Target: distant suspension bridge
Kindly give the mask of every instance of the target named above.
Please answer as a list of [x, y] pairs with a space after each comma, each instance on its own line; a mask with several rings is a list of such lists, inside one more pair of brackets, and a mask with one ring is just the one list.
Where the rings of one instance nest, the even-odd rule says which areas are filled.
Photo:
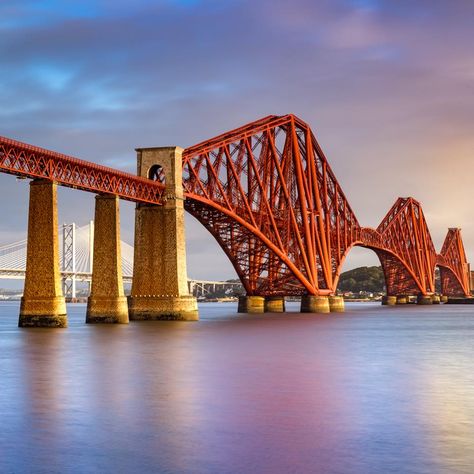
[[[69, 299], [75, 299], [77, 295], [77, 282], [90, 282], [92, 278], [93, 260], [94, 226], [94, 220], [79, 228], [75, 223], [61, 225], [59, 231], [59, 258], [64, 295]], [[0, 279], [24, 279], [26, 271], [27, 247], [27, 238], [16, 242], [0, 246]], [[242, 284], [238, 282], [215, 281], [188, 279], [189, 293], [197, 297], [204, 297], [219, 290], [242, 289]], [[131, 283], [133, 278], [134, 247], [121, 239], [121, 258], [124, 283]]]

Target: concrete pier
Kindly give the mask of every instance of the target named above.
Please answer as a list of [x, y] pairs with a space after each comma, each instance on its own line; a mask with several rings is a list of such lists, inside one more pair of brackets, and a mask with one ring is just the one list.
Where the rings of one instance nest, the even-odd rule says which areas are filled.
[[65, 300], [62, 292], [59, 262], [57, 206], [57, 189], [56, 184], [48, 180], [33, 180], [30, 184], [28, 230], [26, 274], [25, 279], [24, 294], [21, 300], [19, 323], [19, 327], [67, 327], [67, 320]]
[[432, 295], [432, 304], [439, 304], [441, 303], [441, 299], [439, 295]]
[[401, 305], [408, 304], [408, 297], [405, 295], [397, 295], [396, 305]]
[[382, 305], [395, 306], [397, 303], [397, 296], [391, 295], [384, 295], [382, 298]]
[[327, 296], [303, 295], [301, 298], [301, 307], [300, 311], [303, 313], [330, 313], [330, 307], [329, 300]]
[[344, 312], [344, 298], [341, 296], [329, 296], [328, 299], [330, 310], [330, 312]]
[[264, 310], [265, 312], [280, 313], [285, 312], [286, 308], [285, 307], [285, 298], [282, 296], [266, 296], [265, 299]]
[[129, 302], [129, 316], [131, 320], [198, 320], [197, 300], [188, 293], [186, 262], [184, 218], [184, 197], [182, 185], [182, 149], [178, 147], [167, 147], [163, 148], [149, 148], [137, 149], [138, 176], [149, 178], [152, 170], [163, 169], [166, 182], [166, 201], [163, 206], [145, 205], [138, 204], [136, 210], [135, 233], [134, 268], [133, 282]]
[[420, 305], [429, 305], [433, 304], [433, 302], [432, 295], [426, 295], [420, 294], [418, 295], [417, 296], [417, 304]]
[[440, 295], [440, 302], [443, 303], [447, 303], [448, 301], [448, 296], [446, 295]]
[[122, 274], [120, 234], [119, 201], [118, 196], [108, 195], [96, 195], [95, 208], [94, 245], [93, 253], [94, 261], [92, 277], [91, 292], [88, 302], [86, 317], [86, 323], [129, 323], [127, 300], [124, 293]]
[[238, 305], [238, 313], [263, 313], [265, 310], [265, 298], [261, 296], [252, 296], [247, 295], [243, 296], [239, 296]]

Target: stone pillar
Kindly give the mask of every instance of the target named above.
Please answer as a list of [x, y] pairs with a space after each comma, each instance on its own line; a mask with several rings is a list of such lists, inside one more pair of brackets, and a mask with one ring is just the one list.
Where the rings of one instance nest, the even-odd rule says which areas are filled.
[[427, 295], [419, 294], [417, 297], [417, 304], [420, 305], [431, 305], [433, 302], [432, 297], [431, 295]]
[[328, 299], [330, 308], [330, 312], [344, 312], [344, 298], [341, 296], [334, 296], [332, 295], [328, 297]]
[[405, 295], [398, 295], [397, 297], [396, 304], [399, 305], [407, 304], [408, 302], [408, 297]]
[[246, 296], [239, 296], [238, 305], [238, 313], [263, 313], [265, 305], [265, 298], [261, 296], [250, 296], [244, 295]]
[[285, 298], [282, 296], [266, 296], [265, 299], [264, 308], [264, 312], [279, 313], [285, 312], [286, 308], [285, 307]]
[[446, 295], [441, 295], [440, 298], [440, 302], [443, 303], [447, 303], [448, 301], [448, 296]]
[[393, 306], [397, 304], [397, 296], [391, 295], [384, 295], [382, 298], [382, 305], [384, 305]]
[[119, 203], [119, 196], [109, 195], [97, 195], [95, 203], [95, 210], [94, 243], [93, 251], [94, 261], [91, 288], [91, 293], [88, 299], [86, 323], [129, 323], [127, 299], [124, 294], [122, 274], [120, 232]]
[[432, 295], [432, 304], [439, 304], [441, 303], [441, 299], [439, 295]]
[[161, 167], [164, 173], [166, 188], [166, 201], [163, 206], [138, 204], [136, 209], [135, 232], [134, 271], [129, 307], [130, 320], [198, 320], [197, 299], [189, 294], [187, 279], [184, 219], [184, 197], [182, 185], [182, 148], [176, 147], [137, 149], [138, 176], [149, 178], [152, 170]]
[[301, 298], [301, 307], [300, 311], [303, 313], [329, 313], [330, 309], [329, 300], [327, 296], [303, 295]]
[[65, 300], [62, 292], [59, 262], [57, 200], [57, 189], [56, 184], [50, 181], [37, 179], [30, 182], [27, 254], [26, 271], [24, 293], [21, 301], [19, 323], [19, 327], [67, 327], [67, 318]]

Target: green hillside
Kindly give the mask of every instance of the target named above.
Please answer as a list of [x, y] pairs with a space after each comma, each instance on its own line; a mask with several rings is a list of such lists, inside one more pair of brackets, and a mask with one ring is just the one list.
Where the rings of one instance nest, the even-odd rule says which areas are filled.
[[338, 286], [338, 291], [343, 292], [349, 292], [357, 293], [361, 291], [376, 293], [379, 292], [383, 292], [385, 284], [383, 272], [381, 266], [372, 266], [370, 267], [361, 267], [350, 270], [343, 273], [341, 275]]

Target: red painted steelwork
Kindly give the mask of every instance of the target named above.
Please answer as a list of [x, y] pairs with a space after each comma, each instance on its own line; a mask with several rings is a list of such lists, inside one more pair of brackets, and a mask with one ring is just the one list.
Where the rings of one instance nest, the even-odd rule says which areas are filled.
[[183, 181], [187, 199], [185, 206], [213, 235], [230, 258], [248, 294], [272, 295], [325, 294], [332, 292], [339, 263], [346, 249], [355, 239], [359, 225], [320, 147], [307, 124], [291, 115], [281, 117], [271, 116], [188, 149], [183, 152]]
[[[440, 266], [444, 292], [451, 295], [469, 293], [469, 270], [459, 230], [450, 228], [440, 256], [436, 254], [420, 204], [412, 198], [398, 198], [377, 229], [361, 228], [313, 133], [307, 124], [293, 115], [281, 116], [269, 116], [184, 150], [183, 155], [183, 184], [186, 198], [185, 206], [212, 234], [229, 257], [249, 295], [325, 295], [335, 293], [344, 259], [352, 247], [361, 246], [373, 249], [379, 257], [384, 271], [388, 295], [434, 293], [434, 272], [436, 264]], [[8, 139], [0, 137], [0, 171], [24, 177], [49, 179], [62, 185], [98, 193], [110, 193], [131, 201], [155, 204], [163, 204], [164, 184]]]
[[130, 174], [58, 153], [40, 148], [3, 137], [0, 137], [0, 171], [23, 177], [48, 179], [62, 185], [96, 193], [114, 194], [131, 201], [156, 204], [161, 204], [165, 186], [159, 183]]
[[384, 249], [389, 250], [392, 254], [382, 251], [377, 252], [383, 267], [386, 281], [387, 294], [391, 295], [410, 294], [420, 293], [424, 294], [435, 293], [435, 282], [434, 277], [436, 261], [436, 253], [423, 213], [420, 203], [412, 198], [399, 198], [387, 214], [376, 230], [382, 235]]
[[461, 236], [461, 230], [458, 228], [450, 228], [445, 239], [440, 255], [437, 256], [437, 264], [440, 269], [441, 285], [442, 293], [449, 296], [470, 295], [470, 269], [467, 260]]
[[[186, 194], [185, 206], [214, 236], [230, 259], [249, 295], [270, 295], [331, 294], [335, 292], [344, 259], [353, 246], [361, 246], [373, 249], [379, 257], [384, 271], [388, 294], [429, 294], [435, 292], [434, 275], [437, 257], [420, 204], [412, 198], [399, 198], [377, 229], [361, 228], [317, 141], [308, 125], [293, 115], [270, 116], [189, 148], [183, 152], [183, 181]], [[467, 278], [465, 269], [450, 263], [459, 280]]]

